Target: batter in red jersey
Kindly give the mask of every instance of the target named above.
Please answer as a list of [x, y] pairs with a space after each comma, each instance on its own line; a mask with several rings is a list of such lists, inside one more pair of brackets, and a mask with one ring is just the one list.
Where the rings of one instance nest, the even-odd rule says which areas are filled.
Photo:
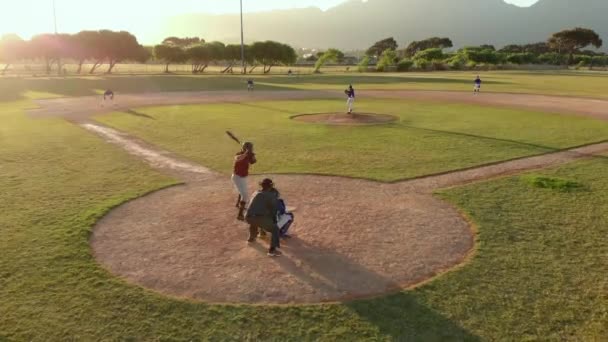
[[249, 142], [244, 143], [241, 151], [236, 154], [234, 161], [232, 180], [239, 195], [237, 201], [237, 208], [239, 209], [237, 219], [243, 221], [245, 220], [244, 216], [245, 206], [249, 199], [247, 181], [250, 166], [257, 162], [253, 148], [253, 144]]

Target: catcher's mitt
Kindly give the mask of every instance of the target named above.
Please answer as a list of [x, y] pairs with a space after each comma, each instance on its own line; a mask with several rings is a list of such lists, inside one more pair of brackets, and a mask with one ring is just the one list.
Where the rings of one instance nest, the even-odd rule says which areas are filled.
[[347, 95], [349, 95], [349, 91], [347, 88], [345, 91], [344, 89], [344, 94]]

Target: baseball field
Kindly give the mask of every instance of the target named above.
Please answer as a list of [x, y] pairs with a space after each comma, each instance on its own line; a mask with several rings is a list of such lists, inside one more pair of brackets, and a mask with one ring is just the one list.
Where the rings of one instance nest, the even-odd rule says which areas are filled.
[[[347, 74], [255, 77], [256, 91], [248, 92], [241, 76], [127, 76], [0, 78], [0, 252], [0, 341], [95, 340], [159, 340], [166, 341], [231, 340], [375, 340], [420, 341], [567, 340], [604, 341], [608, 335], [608, 177], [608, 74], [596, 72], [484, 72], [482, 94], [472, 95], [474, 73]], [[237, 221], [230, 175], [234, 155], [240, 148], [224, 134], [226, 130], [254, 143], [259, 162], [252, 167], [251, 192], [261, 178], [272, 177], [296, 216], [292, 239], [284, 241], [280, 259], [265, 256], [266, 241], [247, 246], [247, 226]], [[388, 122], [333, 120], [346, 110], [343, 89], [351, 83], [357, 90], [355, 112], [391, 118]], [[107, 88], [115, 91], [115, 100], [103, 102], [101, 95]]]

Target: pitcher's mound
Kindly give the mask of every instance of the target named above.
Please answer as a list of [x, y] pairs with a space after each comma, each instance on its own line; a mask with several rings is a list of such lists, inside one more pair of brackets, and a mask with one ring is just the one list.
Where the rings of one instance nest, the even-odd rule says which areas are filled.
[[347, 113], [320, 113], [318, 114], [305, 114], [292, 117], [292, 119], [308, 123], [318, 123], [330, 125], [371, 125], [384, 124], [397, 121], [399, 117], [385, 114], [361, 113], [345, 114]]

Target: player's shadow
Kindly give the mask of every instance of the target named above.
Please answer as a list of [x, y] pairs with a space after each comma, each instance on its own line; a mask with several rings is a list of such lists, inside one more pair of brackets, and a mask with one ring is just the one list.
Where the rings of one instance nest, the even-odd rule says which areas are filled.
[[144, 118], [148, 119], [155, 120], [155, 118], [149, 115], [132, 109], [129, 109], [124, 112], [126, 113], [135, 116]]
[[[414, 293], [404, 292], [394, 281], [363, 266], [343, 255], [332, 250], [312, 245], [294, 236], [293, 238], [282, 242], [285, 255], [275, 260], [284, 270], [303, 282], [308, 284], [324, 297], [330, 300], [341, 299], [344, 305], [361, 317], [363, 321], [371, 323], [377, 327], [381, 333], [399, 341], [419, 340], [430, 341], [456, 340], [479, 341], [478, 337], [467, 331], [457, 322], [449, 319], [427, 305]], [[371, 289], [376, 289], [377, 298], [357, 300], [353, 299], [369, 296]], [[382, 296], [382, 292], [390, 294]]]
[[248, 107], [265, 110], [284, 113], [292, 115], [297, 113], [297, 111], [288, 110], [275, 107], [257, 104], [251, 103], [247, 103], [239, 102], [238, 104], [242, 106]]

